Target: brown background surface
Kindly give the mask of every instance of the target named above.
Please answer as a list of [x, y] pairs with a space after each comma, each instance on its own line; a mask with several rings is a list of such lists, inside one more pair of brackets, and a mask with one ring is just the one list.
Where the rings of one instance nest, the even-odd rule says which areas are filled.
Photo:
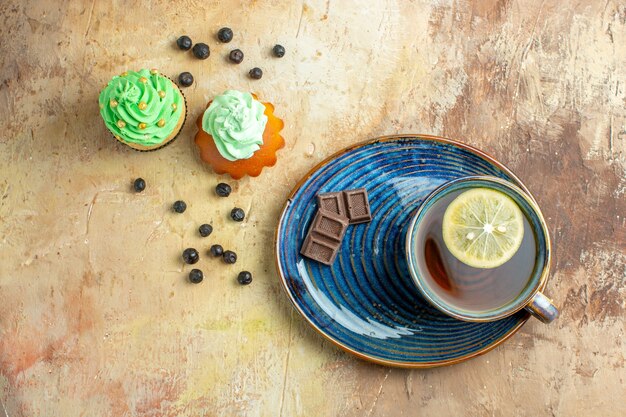
[[[626, 416], [624, 320], [626, 287], [626, 6], [620, 1], [305, 1], [189, 1], [113, 2], [4, 1], [0, 13], [0, 417], [47, 416]], [[550, 327], [533, 320], [507, 342], [486, 355], [455, 366], [429, 370], [391, 369], [366, 363], [340, 351], [309, 328], [288, 303], [273, 267], [272, 236], [283, 200], [299, 178], [316, 163], [341, 148], [370, 137], [401, 132], [442, 134], [484, 149], [509, 166], [531, 189], [547, 216], [555, 246], [552, 277], [546, 290], [562, 308], [562, 317]], [[220, 178], [200, 162], [192, 145], [194, 121], [210, 98], [228, 88], [253, 91], [276, 105], [276, 113], [286, 120], [286, 145], [276, 166], [255, 179], [237, 181], [231, 198], [219, 200], [211, 191]], [[140, 154], [116, 143], [106, 132], [98, 112], [97, 95], [113, 74], [144, 67], [157, 67], [170, 77], [191, 70], [197, 82], [185, 91], [191, 114], [178, 142], [156, 153]], [[216, 241], [241, 255], [234, 267], [204, 257], [199, 264], [207, 276], [201, 285], [188, 285], [179, 252], [189, 245], [203, 250]], [[212, 46], [211, 58], [202, 62], [172, 46], [181, 33]], [[235, 30], [233, 43], [219, 46], [213, 35], [224, 24]], [[238, 287], [234, 276], [245, 267], [256, 276], [250, 287]], [[237, 46], [247, 55], [239, 67], [225, 62], [226, 53]], [[234, 204], [246, 209], [248, 219], [236, 225], [226, 216]], [[198, 224], [211, 220], [216, 232], [204, 241], [196, 235]], [[190, 204], [185, 215], [173, 215], [167, 208], [180, 197]], [[130, 192], [131, 181], [142, 175], [149, 187], [140, 195]], [[244, 75], [256, 64], [266, 71], [262, 81], [251, 81]], [[278, 61], [269, 54], [276, 41], [286, 46], [287, 55]]]

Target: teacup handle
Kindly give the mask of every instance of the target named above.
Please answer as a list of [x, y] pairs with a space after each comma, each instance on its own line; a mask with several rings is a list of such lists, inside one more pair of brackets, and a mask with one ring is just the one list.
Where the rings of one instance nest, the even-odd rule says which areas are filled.
[[550, 299], [540, 292], [537, 292], [533, 297], [527, 306], [525, 307], [532, 315], [540, 320], [544, 323], [550, 323], [559, 316], [559, 312], [555, 305], [553, 304], [551, 299]]

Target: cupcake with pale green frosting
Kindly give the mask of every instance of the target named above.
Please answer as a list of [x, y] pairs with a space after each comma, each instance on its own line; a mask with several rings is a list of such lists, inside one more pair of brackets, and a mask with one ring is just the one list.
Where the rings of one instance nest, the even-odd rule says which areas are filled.
[[228, 173], [236, 180], [246, 175], [253, 176], [258, 176], [264, 167], [273, 166], [276, 162], [276, 151], [284, 146], [284, 140], [279, 133], [284, 125], [283, 121], [274, 115], [274, 106], [270, 103], [259, 101], [255, 95], [235, 90], [228, 90], [212, 100], [198, 120], [198, 132], [195, 141], [199, 148], [201, 157], [204, 161], [209, 163], [218, 174]]
[[202, 129], [213, 137], [216, 146], [222, 156], [229, 161], [234, 161], [242, 159], [249, 159], [258, 150], [263, 143], [263, 134], [268, 119], [264, 114], [265, 106], [253, 98], [251, 94], [233, 90], [229, 90], [214, 99], [204, 113], [202, 120]]
[[99, 98], [100, 112], [107, 128], [117, 140], [137, 150], [144, 151], [156, 150], [170, 143], [175, 139], [182, 128], [186, 115], [186, 109], [185, 100], [180, 90], [172, 81], [155, 70], [142, 69], [136, 72], [128, 71], [114, 77], [101, 92]]

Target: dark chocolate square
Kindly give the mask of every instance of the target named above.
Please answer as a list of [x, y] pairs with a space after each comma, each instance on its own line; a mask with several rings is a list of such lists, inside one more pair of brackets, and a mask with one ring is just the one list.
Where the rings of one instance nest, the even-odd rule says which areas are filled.
[[301, 250], [301, 254], [306, 257], [324, 264], [327, 265], [332, 265], [337, 255], [340, 244], [339, 242], [328, 240], [323, 237], [314, 235], [310, 231], [304, 242]]
[[365, 188], [361, 188], [357, 189], [343, 191], [346, 209], [350, 224], [354, 224], [368, 222], [372, 220], [369, 201], [367, 192]]
[[311, 226], [309, 230], [309, 234], [316, 234], [337, 242], [340, 243], [347, 229], [348, 223], [348, 219], [345, 217], [341, 217], [333, 213], [322, 210], [318, 210]]
[[342, 217], [347, 217], [345, 206], [345, 201], [342, 192], [333, 192], [331, 193], [326, 193], [318, 194], [317, 198], [318, 204], [319, 209], [328, 212], [334, 213]]

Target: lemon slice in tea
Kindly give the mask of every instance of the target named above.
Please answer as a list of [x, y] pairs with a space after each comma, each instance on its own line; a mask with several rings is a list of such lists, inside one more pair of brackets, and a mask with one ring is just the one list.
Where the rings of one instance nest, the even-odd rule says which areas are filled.
[[443, 217], [442, 232], [445, 245], [458, 260], [472, 267], [479, 268], [495, 268], [505, 263], [512, 258], [519, 248], [523, 239], [524, 231], [523, 214], [515, 201], [502, 192], [487, 188], [476, 188], [460, 193], [448, 206]]

